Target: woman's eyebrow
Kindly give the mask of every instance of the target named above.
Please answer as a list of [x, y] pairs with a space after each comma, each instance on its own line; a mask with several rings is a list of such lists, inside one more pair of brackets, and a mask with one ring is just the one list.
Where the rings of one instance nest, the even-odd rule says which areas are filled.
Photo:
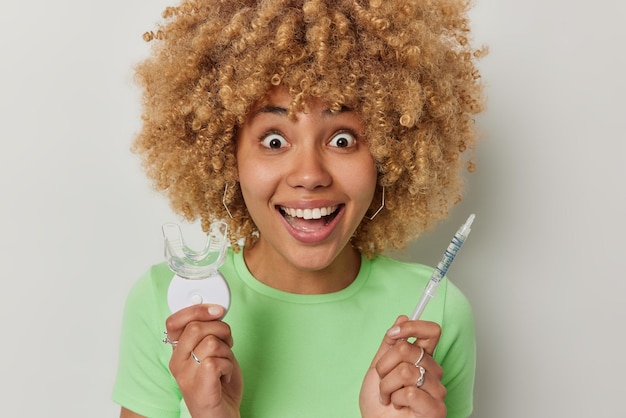
[[288, 111], [287, 109], [279, 106], [275, 106], [269, 105], [268, 106], [264, 106], [257, 109], [253, 112], [252, 117], [259, 115], [257, 114], [268, 113], [283, 116], [287, 115]]

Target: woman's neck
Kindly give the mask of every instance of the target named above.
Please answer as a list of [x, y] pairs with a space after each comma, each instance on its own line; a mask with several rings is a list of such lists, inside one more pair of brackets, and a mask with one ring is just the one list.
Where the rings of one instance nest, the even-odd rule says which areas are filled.
[[320, 269], [312, 270], [299, 268], [265, 247], [262, 243], [257, 242], [254, 246], [244, 247], [244, 259], [248, 269], [255, 278], [268, 286], [285, 292], [297, 294], [323, 294], [336, 292], [346, 288], [356, 279], [361, 266], [361, 256], [359, 252], [348, 244], [334, 259], [329, 265]]

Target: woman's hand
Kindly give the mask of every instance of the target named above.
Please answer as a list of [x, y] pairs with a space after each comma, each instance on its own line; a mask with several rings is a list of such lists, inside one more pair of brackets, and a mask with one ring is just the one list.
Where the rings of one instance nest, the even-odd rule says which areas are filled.
[[[387, 333], [366, 374], [360, 394], [360, 407], [363, 418], [419, 417], [446, 418], [446, 408], [444, 402], [446, 390], [441, 381], [443, 372], [432, 356], [442, 331], [437, 323], [422, 321], [409, 321], [406, 316], [401, 316]], [[415, 342], [409, 343], [408, 338], [415, 338]]]
[[221, 320], [225, 313], [224, 308], [216, 305], [194, 305], [181, 310], [166, 319], [166, 330], [169, 340], [178, 342], [173, 345], [173, 351], [169, 367], [179, 386], [187, 407], [194, 418], [199, 417], [228, 418], [238, 417], [243, 389], [243, 381], [241, 371], [232, 351], [233, 340], [229, 326]]

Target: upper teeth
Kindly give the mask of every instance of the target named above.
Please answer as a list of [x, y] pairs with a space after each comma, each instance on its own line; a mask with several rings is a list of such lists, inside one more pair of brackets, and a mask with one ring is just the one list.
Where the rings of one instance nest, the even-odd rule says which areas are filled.
[[337, 210], [337, 206], [328, 206], [326, 207], [306, 209], [298, 209], [282, 207], [283, 211], [293, 217], [301, 218], [305, 219], [318, 219], [324, 216], [330, 215]]

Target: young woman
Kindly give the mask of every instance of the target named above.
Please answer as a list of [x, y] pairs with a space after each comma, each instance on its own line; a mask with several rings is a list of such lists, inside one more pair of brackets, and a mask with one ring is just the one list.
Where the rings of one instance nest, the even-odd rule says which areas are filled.
[[[473, 116], [481, 110], [481, 88], [475, 62], [479, 53], [468, 44], [467, 1], [286, 0], [246, 1], [189, 0], [165, 11], [163, 27], [145, 36], [156, 43], [152, 56], [138, 67], [137, 74], [144, 87], [143, 127], [134, 145], [156, 187], [167, 194], [174, 209], [189, 220], [200, 218], [204, 230], [216, 219], [228, 221], [231, 246], [221, 272], [229, 283], [232, 299], [228, 312], [218, 305], [196, 305], [171, 313], [167, 304], [167, 288], [173, 276], [165, 264], [154, 266], [137, 283], [129, 295], [124, 318], [118, 375], [113, 397], [122, 407], [121, 417], [467, 417], [471, 413], [475, 359], [473, 323], [469, 304], [457, 288], [445, 279], [420, 320], [410, 321], [402, 314], [411, 312], [433, 270], [425, 266], [398, 262], [381, 255], [386, 248], [400, 248], [446, 215], [450, 207], [460, 199], [463, 153], [474, 145]], [[161, 344], [163, 328], [174, 345]]]

